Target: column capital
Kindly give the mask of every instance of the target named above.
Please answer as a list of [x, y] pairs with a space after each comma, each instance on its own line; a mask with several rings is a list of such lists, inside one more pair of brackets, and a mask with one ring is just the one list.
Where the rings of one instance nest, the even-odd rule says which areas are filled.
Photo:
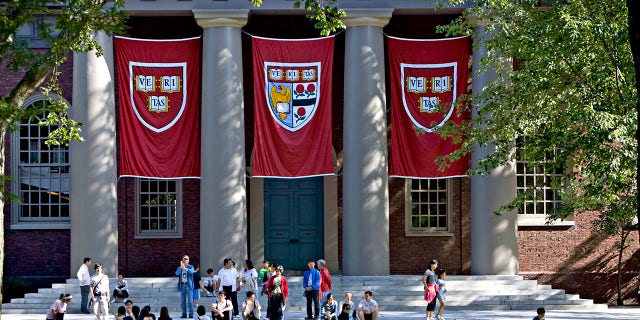
[[383, 27], [387, 25], [392, 16], [394, 8], [379, 8], [363, 9], [360, 8], [356, 9], [345, 9], [347, 16], [342, 19], [344, 23], [347, 27], [364, 26], [372, 26]]
[[247, 24], [249, 9], [226, 9], [220, 10], [198, 9], [191, 10], [192, 11], [198, 25], [203, 28], [218, 27], [233, 27], [240, 28]]

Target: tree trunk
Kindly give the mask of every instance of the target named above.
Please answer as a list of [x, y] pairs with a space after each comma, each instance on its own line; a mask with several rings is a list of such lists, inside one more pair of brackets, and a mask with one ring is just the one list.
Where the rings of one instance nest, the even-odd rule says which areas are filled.
[[[636, 113], [640, 120], [640, 1], [634, 0], [627, 0], [628, 14], [628, 25], [631, 51], [633, 57], [636, 83], [636, 87], [638, 95], [638, 99], [636, 102]], [[636, 204], [638, 221], [637, 227], [639, 232], [638, 236], [640, 241], [640, 176], [637, 171], [640, 166], [640, 157], [637, 157], [636, 180], [637, 186], [637, 206]], [[637, 154], [640, 154], [640, 125], [636, 130], [637, 150]]]
[[[4, 206], [5, 202], [3, 197], [0, 194], [0, 227], [0, 248], [0, 287], [1, 289], [3, 284], [4, 254]], [[8, 124], [5, 120], [5, 122], [0, 122], [0, 174], [5, 174], [5, 145], [6, 139], [9, 135], [7, 130]], [[1, 318], [2, 310], [2, 306], [1, 302], [3, 298], [1, 290], [0, 291], [0, 320]]]
[[630, 229], [623, 227], [620, 230], [620, 234], [621, 236], [619, 246], [617, 270], [617, 305], [623, 305], [624, 303], [622, 293], [622, 265], [623, 253], [626, 247], [626, 242], [627, 238], [630, 233]]

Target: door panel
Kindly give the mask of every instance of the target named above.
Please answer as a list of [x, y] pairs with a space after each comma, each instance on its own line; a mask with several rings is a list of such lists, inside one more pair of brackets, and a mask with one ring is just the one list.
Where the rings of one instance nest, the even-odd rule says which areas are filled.
[[317, 259], [323, 257], [323, 190], [321, 177], [299, 179], [265, 179], [264, 187], [265, 211], [265, 258], [283, 265], [286, 269], [299, 270], [304, 270], [309, 259]]

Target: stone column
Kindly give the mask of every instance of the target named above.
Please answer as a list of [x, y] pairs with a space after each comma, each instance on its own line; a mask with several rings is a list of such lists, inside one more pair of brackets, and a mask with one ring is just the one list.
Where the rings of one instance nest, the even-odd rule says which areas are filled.
[[[492, 214], [501, 206], [513, 200], [516, 195], [515, 163], [511, 162], [495, 169], [485, 176], [471, 176], [471, 272], [475, 275], [488, 275], [499, 274], [514, 275], [518, 273], [517, 218], [517, 213], [513, 212], [497, 217]], [[484, 27], [480, 26], [476, 30], [473, 60], [474, 70], [478, 70], [481, 58], [486, 55], [485, 39], [491, 36], [484, 31]], [[497, 75], [491, 70], [482, 73], [473, 72], [473, 95], [479, 95], [484, 89]], [[493, 147], [475, 147], [471, 156], [471, 165], [476, 166], [478, 161], [490, 153]], [[472, 117], [477, 117], [475, 109]]]
[[248, 10], [193, 10], [196, 20], [203, 29], [201, 152], [200, 241], [200, 265], [205, 266], [221, 265], [224, 258], [229, 257], [235, 260], [239, 268], [247, 257], [247, 229], [245, 139], [243, 88], [243, 75], [241, 29], [247, 22]]
[[392, 14], [392, 9], [347, 9], [347, 16], [344, 20], [347, 27], [345, 44], [344, 117], [343, 238], [342, 270], [344, 275], [388, 275], [390, 271], [389, 254], [389, 229], [388, 174], [385, 75], [383, 27], [387, 24]]
[[116, 187], [117, 177], [116, 138], [116, 115], [115, 111], [113, 42], [111, 37], [99, 31], [96, 36], [105, 53], [98, 58], [94, 51], [87, 53], [73, 53], [73, 98], [71, 112], [74, 119], [83, 123], [82, 134], [85, 142], [72, 142], [70, 148], [70, 158], [71, 188], [70, 197], [71, 223], [71, 275], [74, 277], [85, 256], [91, 257], [94, 263], [100, 261], [106, 274], [115, 278], [118, 268], [118, 236]]

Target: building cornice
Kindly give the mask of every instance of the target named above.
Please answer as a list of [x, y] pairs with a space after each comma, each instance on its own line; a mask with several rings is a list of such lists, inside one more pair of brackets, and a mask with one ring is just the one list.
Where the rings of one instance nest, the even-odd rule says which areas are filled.
[[346, 27], [366, 26], [370, 26], [383, 27], [387, 25], [392, 16], [394, 9], [392, 8], [387, 8], [357, 9], [345, 9], [346, 17], [342, 19]]
[[203, 28], [218, 27], [233, 27], [240, 28], [246, 25], [248, 19], [249, 9], [227, 9], [223, 10], [195, 9], [192, 11], [198, 25]]

